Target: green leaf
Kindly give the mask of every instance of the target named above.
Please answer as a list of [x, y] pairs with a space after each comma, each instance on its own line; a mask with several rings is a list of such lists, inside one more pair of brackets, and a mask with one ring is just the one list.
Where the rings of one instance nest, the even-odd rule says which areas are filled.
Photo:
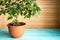
[[2, 14], [1, 10], [0, 12], [0, 16]]
[[2, 8], [1, 8], [0, 12], [0, 16], [2, 14], [6, 15], [5, 14], [6, 11]]
[[16, 0], [18, 1], [20, 0]]
[[5, 3], [9, 2], [7, 1], [9, 0], [4, 0]]
[[9, 4], [11, 1], [12, 0], [9, 0]]
[[41, 10], [38, 6], [36, 9], [37, 12], [40, 12]]
[[24, 18], [30, 18], [31, 17], [31, 13], [30, 11], [27, 15], [26, 14]]
[[20, 9], [20, 5], [18, 3], [17, 5], [17, 10], [19, 10]]
[[6, 8], [10, 7], [10, 4], [8, 2], [6, 5]]
[[27, 13], [27, 11], [25, 11], [23, 15], [25, 16]]
[[15, 5], [16, 3], [17, 2], [13, 2], [12, 4], [11, 2], [11, 5]]
[[0, 5], [2, 5], [3, 1], [0, 1]]
[[12, 19], [14, 17], [10, 15], [9, 17], [8, 15], [8, 20]]

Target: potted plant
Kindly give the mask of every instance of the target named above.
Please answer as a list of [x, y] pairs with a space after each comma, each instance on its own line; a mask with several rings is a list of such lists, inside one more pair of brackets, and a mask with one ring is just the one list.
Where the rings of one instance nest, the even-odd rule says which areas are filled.
[[10, 23], [6, 25], [8, 25], [9, 32], [12, 37], [17, 38], [21, 37], [23, 34], [25, 29], [24, 25], [27, 23], [21, 22], [18, 21], [18, 16], [20, 15], [25, 17], [23, 18], [31, 18], [29, 17], [33, 16], [38, 13], [41, 9], [37, 6], [36, 1], [37, 0], [0, 0], [0, 15], [5, 14], [3, 15], [7, 14], [10, 15], [6, 18], [9, 20], [13, 19], [11, 20], [14, 20]]

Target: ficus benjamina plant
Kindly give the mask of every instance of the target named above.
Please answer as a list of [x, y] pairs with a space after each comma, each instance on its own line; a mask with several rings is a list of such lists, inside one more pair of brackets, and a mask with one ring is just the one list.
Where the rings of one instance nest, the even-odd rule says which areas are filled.
[[41, 11], [41, 10], [36, 3], [36, 0], [0, 0], [0, 15], [5, 14], [3, 15], [7, 14], [10, 15], [6, 18], [9, 20], [15, 18], [12, 22], [14, 25], [18, 22], [18, 16], [20, 15], [25, 17], [23, 18], [31, 18], [29, 17], [33, 16]]

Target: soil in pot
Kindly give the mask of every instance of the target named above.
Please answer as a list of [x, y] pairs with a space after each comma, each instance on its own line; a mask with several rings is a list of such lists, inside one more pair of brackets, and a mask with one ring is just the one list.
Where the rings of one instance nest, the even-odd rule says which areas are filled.
[[11, 23], [8, 24], [9, 34], [10, 32], [11, 37], [15, 38], [19, 38], [22, 37], [23, 34], [25, 30], [25, 25], [24, 27], [25, 23], [23, 22], [19, 22], [15, 25], [14, 25]]

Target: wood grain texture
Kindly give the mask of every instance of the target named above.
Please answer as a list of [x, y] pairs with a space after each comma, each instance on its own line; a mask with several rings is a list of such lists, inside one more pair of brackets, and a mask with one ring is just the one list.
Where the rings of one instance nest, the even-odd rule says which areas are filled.
[[59, 15], [58, 13], [58, 18], [59, 26], [58, 26], [60, 29], [60, 0], [58, 2], [58, 8], [59, 6], [58, 11]]
[[[37, 0], [36, 2], [41, 9], [41, 11], [39, 15], [37, 16], [36, 14], [35, 16], [30, 18], [30, 19], [25, 18], [27, 19], [22, 18], [24, 17], [19, 16], [19, 19], [18, 17], [19, 21], [26, 22], [26, 28], [54, 28], [58, 26], [58, 0]], [[8, 22], [7, 17], [9, 15], [4, 15], [6, 16], [3, 15], [1, 16], [0, 17], [0, 28], [6, 28], [8, 27], [6, 25], [10, 22], [12, 21], [10, 19]]]

